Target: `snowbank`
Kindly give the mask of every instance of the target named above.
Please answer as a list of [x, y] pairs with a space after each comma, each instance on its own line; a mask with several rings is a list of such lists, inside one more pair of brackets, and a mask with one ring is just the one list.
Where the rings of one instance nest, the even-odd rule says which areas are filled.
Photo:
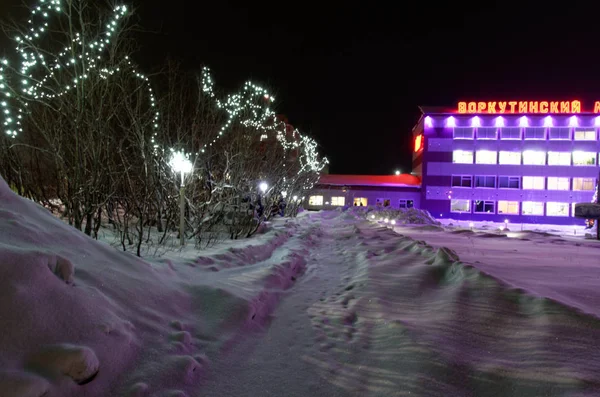
[[353, 215], [359, 218], [373, 220], [384, 220], [382, 219], [394, 220], [398, 224], [429, 225], [441, 225], [441, 223], [431, 216], [431, 215], [428, 211], [415, 208], [400, 209], [371, 207], [348, 207], [348, 212]]
[[[0, 336], [0, 396], [25, 397], [111, 396], [122, 395], [138, 396], [188, 392], [196, 387], [212, 357], [216, 357], [248, 327], [262, 327], [277, 301], [279, 292], [288, 288], [303, 271], [304, 263], [300, 247], [276, 258], [271, 257], [275, 250], [290, 238], [292, 232], [285, 229], [270, 231], [253, 241], [259, 245], [225, 250], [181, 264], [174, 260], [151, 263], [92, 239], [55, 218], [45, 209], [14, 194], [0, 177], [0, 318], [2, 325]], [[222, 269], [247, 267], [247, 271], [236, 281], [229, 275], [226, 283], [220, 275]]]

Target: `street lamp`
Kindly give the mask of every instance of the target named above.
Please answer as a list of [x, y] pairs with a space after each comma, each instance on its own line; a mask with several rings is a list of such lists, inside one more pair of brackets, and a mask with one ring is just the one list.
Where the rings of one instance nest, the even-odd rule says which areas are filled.
[[396, 170], [395, 173], [396, 177], [397, 176], [401, 174], [400, 170]]
[[173, 151], [169, 164], [174, 171], [181, 174], [180, 195], [180, 226], [179, 224], [180, 242], [181, 246], [184, 246], [185, 242], [184, 232], [185, 226], [185, 185], [184, 183], [185, 173], [189, 173], [193, 170], [193, 165], [187, 157], [183, 151]]

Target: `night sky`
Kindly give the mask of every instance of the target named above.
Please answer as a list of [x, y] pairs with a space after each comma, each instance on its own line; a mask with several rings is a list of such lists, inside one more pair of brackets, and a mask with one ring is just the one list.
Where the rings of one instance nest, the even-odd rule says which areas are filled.
[[[580, 99], [584, 101], [600, 100], [600, 35], [596, 9], [590, 9], [591, 1], [551, 2], [438, 2], [244, 2], [242, 6], [223, 0], [209, 2], [136, 0], [139, 22], [148, 32], [140, 34], [141, 49], [134, 59], [149, 71], [162, 66], [167, 56], [182, 61], [186, 68], [199, 70], [202, 65], [211, 66], [218, 85], [234, 89], [249, 79], [269, 87], [276, 96], [279, 113], [287, 115], [290, 123], [316, 138], [330, 161], [330, 173], [392, 174], [396, 168], [410, 173], [411, 155], [411, 129], [420, 116], [418, 105], [453, 106], [460, 100], [544, 99], [549, 100]], [[12, 13], [10, 2], [17, 3], [21, 0], [0, 0], [0, 16]]]

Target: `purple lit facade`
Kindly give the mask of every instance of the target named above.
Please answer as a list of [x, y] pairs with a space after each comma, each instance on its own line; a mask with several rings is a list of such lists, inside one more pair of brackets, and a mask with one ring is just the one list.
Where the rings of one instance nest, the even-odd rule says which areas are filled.
[[590, 202], [594, 193], [599, 170], [598, 166], [600, 117], [596, 114], [558, 114], [554, 115], [534, 114], [455, 114], [434, 108], [422, 108], [423, 116], [413, 130], [415, 141], [420, 143], [413, 156], [413, 173], [422, 178], [420, 208], [428, 210], [434, 217], [464, 220], [520, 223], [581, 224], [583, 220], [575, 218], [573, 204], [579, 202]]

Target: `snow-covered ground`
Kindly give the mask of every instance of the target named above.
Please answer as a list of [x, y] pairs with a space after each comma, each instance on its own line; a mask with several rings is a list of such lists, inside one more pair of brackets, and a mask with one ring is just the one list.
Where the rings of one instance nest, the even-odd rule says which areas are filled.
[[600, 243], [579, 237], [516, 230], [505, 233], [443, 227], [433, 224], [392, 226], [364, 219], [360, 213], [335, 211], [306, 214], [296, 219], [275, 221], [267, 232], [251, 239], [197, 253], [190, 249], [169, 252], [161, 259], [146, 261], [80, 234], [30, 201], [15, 196], [0, 179], [0, 397], [101, 396], [600, 396], [600, 308]]

